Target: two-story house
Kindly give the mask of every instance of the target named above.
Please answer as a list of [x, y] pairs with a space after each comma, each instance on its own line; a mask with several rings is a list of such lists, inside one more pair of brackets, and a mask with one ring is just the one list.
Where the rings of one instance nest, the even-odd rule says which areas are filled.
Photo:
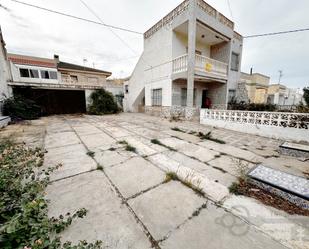
[[145, 108], [145, 113], [159, 113], [164, 116], [169, 116], [175, 111], [180, 112], [189, 119], [201, 108], [226, 108], [228, 100], [229, 91], [235, 92], [240, 78], [240, 69], [242, 50], [242, 36], [234, 31], [234, 23], [203, 0], [185, 0], [144, 34], [144, 50], [128, 82], [125, 83], [125, 89], [124, 110], [136, 112]]
[[13, 95], [17, 94], [36, 101], [40, 105], [41, 105], [45, 114], [82, 113], [86, 111], [87, 105], [89, 102], [89, 95], [96, 89], [102, 89], [106, 84], [106, 78], [110, 76], [112, 73], [96, 69], [73, 64], [60, 61], [58, 55], [55, 55], [53, 59], [43, 58], [13, 54], [9, 54], [8, 57], [10, 64], [12, 75], [12, 80], [9, 84], [13, 90]]

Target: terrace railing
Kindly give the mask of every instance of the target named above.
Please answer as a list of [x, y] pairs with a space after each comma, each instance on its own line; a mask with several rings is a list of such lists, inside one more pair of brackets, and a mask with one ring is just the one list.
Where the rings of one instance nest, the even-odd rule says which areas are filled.
[[259, 125], [276, 127], [291, 128], [300, 129], [304, 129], [309, 130], [309, 113], [295, 113], [273, 112], [244, 111], [224, 110], [217, 110], [201, 109], [201, 120], [209, 120], [231, 122], [245, 124]]

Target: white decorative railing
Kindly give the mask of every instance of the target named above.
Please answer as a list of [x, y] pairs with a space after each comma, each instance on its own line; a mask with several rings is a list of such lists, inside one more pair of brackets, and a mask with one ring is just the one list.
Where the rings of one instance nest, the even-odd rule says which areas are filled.
[[215, 19], [217, 15], [217, 10], [208, 4], [204, 1], [202, 0], [198, 0], [197, 3], [197, 5], [198, 7], [209, 15], [214, 17]]
[[[226, 79], [227, 78], [228, 68], [228, 64], [200, 55], [196, 55], [195, 60], [195, 70], [206, 74], [210, 76], [222, 78]], [[188, 55], [186, 54], [173, 59], [173, 73], [178, 73], [187, 71], [188, 63]]]
[[179, 5], [167, 15], [147, 31], [145, 32], [144, 37], [146, 39], [153, 35], [155, 33], [160, 29], [170, 22], [175, 18], [187, 10], [189, 5], [189, 0], [186, 0]]
[[309, 129], [309, 114], [305, 113], [295, 113], [273, 112], [244, 111], [224, 110], [217, 110], [201, 109], [201, 120], [212, 120], [230, 122], [246, 124], [260, 125], [267, 126], [288, 128], [303, 129]]
[[204, 73], [217, 75], [225, 78], [227, 77], [228, 69], [228, 64], [203, 56], [199, 55], [196, 55], [195, 61], [196, 60], [195, 68], [197, 71], [204, 72]]
[[[175, 18], [183, 13], [188, 10], [189, 2], [189, 0], [185, 0], [167, 15], [153, 26], [150, 29], [144, 33], [144, 38], [146, 39], [150, 37], [159, 30], [166, 25], [173, 21]], [[234, 28], [234, 23], [219, 12], [214, 8], [208, 4], [203, 0], [197, 0], [197, 7], [199, 8], [206, 13], [211, 16], [218, 20], [220, 23], [232, 29]]]
[[180, 56], [174, 59], [173, 62], [173, 73], [178, 73], [187, 71], [188, 59], [188, 55], [186, 54], [181, 56]]

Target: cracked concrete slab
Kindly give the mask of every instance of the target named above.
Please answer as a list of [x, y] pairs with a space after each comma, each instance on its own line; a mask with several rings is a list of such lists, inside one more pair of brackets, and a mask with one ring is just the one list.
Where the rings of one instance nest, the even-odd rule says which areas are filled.
[[160, 142], [165, 145], [173, 148], [176, 150], [178, 150], [182, 148], [184, 146], [189, 144], [189, 143], [183, 140], [173, 137], [169, 138], [159, 139]]
[[132, 133], [131, 133], [126, 130], [121, 128], [115, 127], [109, 126], [111, 127], [105, 127], [104, 130], [111, 134], [114, 138], [117, 138], [124, 137], [132, 135]]
[[257, 200], [242, 196], [237, 196], [231, 195], [223, 204], [225, 208], [226, 208], [236, 215], [241, 217], [258, 227], [262, 231], [266, 234], [279, 241], [286, 246], [290, 248], [297, 249], [309, 249], [309, 242], [308, 240], [309, 236], [308, 225], [303, 225], [306, 223], [308, 224], [308, 217], [297, 216], [293, 216], [288, 218], [283, 215], [281, 215], [279, 211], [271, 207], [265, 206], [259, 202]]
[[106, 134], [102, 132], [98, 134], [87, 135], [81, 136], [80, 137], [83, 142], [90, 150], [95, 150], [93, 149], [105, 146], [103, 147], [108, 147], [115, 142], [115, 140]]
[[193, 169], [201, 173], [202, 172], [208, 168], [210, 166], [208, 166], [204, 163], [185, 155], [178, 152], [171, 151], [167, 151], [163, 153], [163, 154], [176, 161], [183, 166]]
[[160, 245], [162, 249], [188, 249], [186, 248], [195, 249], [207, 248], [216, 249], [229, 249], [233, 248], [244, 249], [250, 248], [255, 249], [269, 248], [276, 249], [284, 249], [285, 247], [264, 234], [260, 233], [239, 218], [217, 207], [210, 203], [208, 203], [207, 208], [201, 210], [198, 216], [194, 217], [174, 231], [169, 238], [161, 243]]
[[94, 134], [102, 133], [102, 131], [94, 126], [93, 125], [85, 124], [83, 125], [81, 125], [73, 126], [73, 128], [79, 136], [89, 135]]
[[188, 156], [193, 157], [203, 162], [207, 162], [215, 158], [215, 157], [220, 155], [220, 153], [215, 151], [210, 150], [200, 146], [193, 144], [187, 144], [183, 146], [178, 150], [181, 151], [183, 153]]
[[48, 149], [48, 151], [45, 156], [44, 163], [45, 167], [55, 166], [61, 163], [62, 166], [51, 174], [51, 181], [62, 179], [68, 177], [93, 170], [97, 168], [97, 165], [94, 160], [87, 155], [87, 151], [82, 144], [73, 145]]
[[158, 152], [149, 146], [143, 143], [139, 138], [133, 137], [127, 137], [122, 140], [124, 140], [130, 145], [136, 148], [138, 154], [140, 154], [142, 156], [148, 156]]
[[153, 187], [163, 182], [165, 178], [165, 174], [160, 170], [150, 163], [144, 159], [139, 157], [135, 157], [119, 165], [110, 168], [106, 168], [105, 171], [106, 173], [120, 191], [125, 198], [128, 198], [148, 189]]
[[232, 158], [234, 157], [228, 156], [223, 155], [215, 159], [210, 161], [207, 163], [212, 166], [223, 170], [234, 176], [238, 177], [240, 176], [239, 173], [240, 167], [243, 166], [247, 168], [248, 170], [252, 169], [255, 165], [246, 161], [241, 161], [243, 160]]
[[47, 134], [45, 140], [45, 148], [48, 149], [52, 148], [61, 147], [77, 144], [81, 143], [79, 139], [74, 132], [59, 132], [61, 133], [57, 133]]
[[238, 148], [230, 145], [224, 144], [220, 144], [210, 141], [206, 141], [198, 143], [201, 146], [205, 148], [211, 149], [215, 151], [230, 155], [234, 157], [242, 159], [255, 163], [259, 163], [263, 161], [265, 159], [264, 158], [249, 151]]
[[[183, 166], [181, 162], [176, 161], [163, 154], [157, 154], [147, 158], [152, 162], [166, 172], [173, 172], [177, 174], [178, 178], [184, 181], [188, 181], [196, 187], [201, 189], [207, 196], [216, 201], [220, 201], [228, 195], [228, 191], [227, 187], [230, 185], [222, 185], [221, 182], [215, 182], [215, 178], [208, 178], [209, 172], [208, 174], [206, 170], [201, 173], [189, 167]], [[214, 175], [212, 172], [211, 177]]]
[[186, 141], [193, 143], [197, 143], [201, 141], [199, 137], [189, 134], [182, 132], [172, 130], [169, 130], [165, 131], [165, 133], [171, 135], [169, 136], [174, 136]]
[[128, 160], [130, 157], [129, 155], [125, 155], [121, 154], [117, 151], [113, 151], [107, 150], [104, 151], [100, 150], [94, 150], [95, 154], [94, 157], [97, 162], [104, 167], [108, 167], [116, 165], [124, 162]]
[[86, 240], [90, 242], [98, 240], [102, 240], [105, 247], [113, 249], [120, 249], [135, 248], [140, 249], [151, 248], [150, 242], [140, 226], [136, 221], [134, 217], [127, 208], [116, 195], [112, 189], [103, 173], [98, 170], [93, 172], [81, 175], [54, 183], [47, 188], [47, 197], [50, 201], [49, 208], [49, 217], [55, 216], [55, 217], [68, 212], [72, 213], [81, 208], [85, 208], [89, 211], [84, 218], [75, 220], [62, 234], [62, 241], [71, 241], [76, 244], [79, 240]]
[[180, 225], [186, 221], [193, 213], [196, 210], [205, 203], [205, 199], [198, 196], [190, 189], [178, 182], [173, 181], [166, 184], [161, 185], [155, 189], [151, 190], [136, 198], [129, 200], [129, 203], [132, 208], [149, 230], [156, 240], [160, 240], [173, 231]]

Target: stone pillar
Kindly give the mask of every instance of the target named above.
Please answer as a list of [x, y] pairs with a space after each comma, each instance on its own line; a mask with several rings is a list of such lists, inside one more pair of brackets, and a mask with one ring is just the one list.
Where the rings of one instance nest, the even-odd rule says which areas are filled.
[[187, 77], [187, 107], [192, 108], [194, 103], [193, 104], [194, 96], [194, 78], [195, 62], [196, 40], [196, 27], [197, 23], [196, 16], [196, 0], [190, 0], [188, 12], [189, 13], [188, 34], [188, 56]]

